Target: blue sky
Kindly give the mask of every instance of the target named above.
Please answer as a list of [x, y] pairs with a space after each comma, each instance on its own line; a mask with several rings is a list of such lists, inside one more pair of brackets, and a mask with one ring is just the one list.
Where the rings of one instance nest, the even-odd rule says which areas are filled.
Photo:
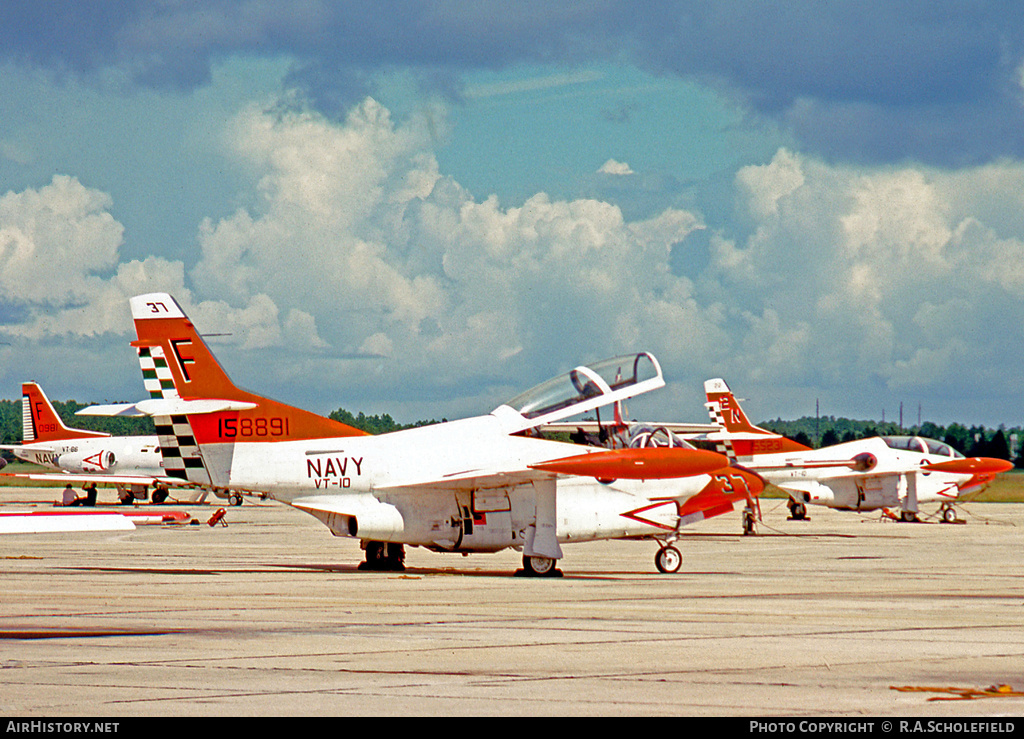
[[126, 298], [156, 289], [172, 292], [207, 334], [231, 376], [248, 388], [324, 413], [339, 407], [410, 420], [477, 414], [572, 365], [642, 348], [659, 356], [670, 387], [628, 409], [632, 415], [704, 421], [702, 380], [724, 376], [759, 419], [822, 413], [861, 418], [904, 418], [994, 425], [1020, 425], [1024, 299], [1024, 11], [1015, 3], [835, 3], [794, 6], [754, 2], [232, 2], [107, 2], [42, 4], [15, 0], [0, 10], [0, 311], [0, 396], [17, 397], [20, 381], [34, 378], [56, 399], [137, 399], [140, 388]]

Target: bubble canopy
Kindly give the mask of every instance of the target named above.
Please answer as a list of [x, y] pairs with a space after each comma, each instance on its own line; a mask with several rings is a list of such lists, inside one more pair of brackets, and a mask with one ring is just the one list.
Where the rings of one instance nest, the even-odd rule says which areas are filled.
[[566, 373], [538, 385], [508, 401], [496, 410], [496, 414], [507, 413], [510, 408], [523, 420], [522, 429], [563, 419], [662, 387], [665, 383], [660, 366], [654, 356], [645, 352], [640, 353], [619, 356], [575, 368]]
[[928, 438], [913, 436], [883, 436], [882, 438], [889, 447], [898, 450], [906, 450], [926, 454], [955, 458], [961, 458], [965, 456], [947, 443]]

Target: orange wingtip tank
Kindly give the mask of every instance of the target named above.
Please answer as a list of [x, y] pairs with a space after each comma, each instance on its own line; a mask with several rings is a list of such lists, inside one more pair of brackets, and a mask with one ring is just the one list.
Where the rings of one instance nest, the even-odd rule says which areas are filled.
[[592, 477], [602, 480], [627, 479], [670, 479], [710, 473], [730, 466], [728, 458], [715, 452], [703, 450], [668, 447], [649, 447], [634, 449], [621, 449], [582, 454], [531, 465], [534, 469], [562, 474]]
[[959, 474], [982, 475], [994, 475], [1008, 471], [1013, 468], [1013, 463], [998, 458], [971, 457], [969, 458], [958, 458], [940, 462], [931, 463], [923, 466], [925, 470]]

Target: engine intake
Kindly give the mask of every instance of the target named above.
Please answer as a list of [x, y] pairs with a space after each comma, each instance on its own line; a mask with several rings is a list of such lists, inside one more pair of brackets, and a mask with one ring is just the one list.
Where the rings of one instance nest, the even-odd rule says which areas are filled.
[[853, 457], [852, 462], [852, 469], [859, 472], [864, 472], [872, 470], [877, 464], [877, 459], [875, 455], [868, 452], [863, 452]]

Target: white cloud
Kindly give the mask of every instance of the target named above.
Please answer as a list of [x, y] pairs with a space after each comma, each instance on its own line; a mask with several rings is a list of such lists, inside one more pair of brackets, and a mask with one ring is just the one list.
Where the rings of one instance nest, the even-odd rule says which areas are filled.
[[779, 201], [790, 195], [805, 183], [805, 176], [802, 169], [800, 158], [785, 149], [780, 149], [769, 165], [753, 165], [744, 167], [739, 170], [736, 179], [738, 186], [748, 193], [747, 205], [756, 218], [763, 219], [777, 213]]
[[[0, 257], [5, 267], [0, 273], [0, 305], [6, 306], [21, 319], [4, 323], [3, 332], [10, 337], [33, 342], [76, 341], [116, 336], [104, 351], [110, 352], [127, 346], [127, 335], [131, 330], [128, 297], [146, 292], [166, 291], [175, 295], [201, 321], [228, 328], [245, 349], [281, 345], [283, 333], [298, 346], [322, 347], [311, 316], [298, 310], [290, 311], [285, 321], [280, 321], [277, 307], [264, 294], [247, 295], [243, 305], [235, 309], [222, 302], [193, 304], [191, 291], [185, 286], [184, 264], [152, 255], [142, 260], [120, 261], [120, 250], [124, 228], [109, 213], [112, 202], [108, 194], [85, 187], [74, 177], [56, 175], [48, 186], [9, 193], [0, 198]], [[91, 367], [73, 361], [85, 377], [103, 374], [103, 362]], [[37, 355], [31, 354], [3, 369], [21, 371]]]
[[598, 170], [599, 173], [617, 176], [625, 176], [635, 174], [631, 167], [626, 163], [617, 161], [613, 159], [608, 159]]
[[[310, 114], [286, 114], [281, 117], [252, 108], [240, 115], [236, 127], [235, 149], [256, 167], [263, 201], [257, 214], [241, 210], [230, 218], [204, 223], [200, 237], [203, 256], [191, 275], [202, 292], [237, 304], [259, 291], [294, 304], [297, 296], [320, 313], [332, 309], [352, 314], [371, 304], [398, 320], [416, 323], [437, 306], [439, 296], [430, 276], [401, 274], [402, 261], [393, 252], [394, 238], [400, 236], [405, 205], [429, 192], [438, 177], [435, 163], [424, 146], [428, 138], [422, 129], [395, 128], [387, 111], [370, 99], [351, 114], [343, 126]], [[353, 319], [362, 328], [366, 319], [361, 316]]]
[[617, 206], [597, 200], [559, 201], [539, 193], [518, 207], [502, 208], [494, 197], [479, 201], [438, 172], [425, 122], [414, 119], [397, 125], [380, 105], [369, 99], [340, 124], [312, 114], [272, 114], [250, 107], [236, 121], [236, 150], [253, 165], [263, 199], [257, 212], [241, 211], [218, 222], [206, 221], [199, 236], [204, 254], [192, 274], [200, 293], [239, 306], [260, 292], [279, 306], [306, 310], [332, 353], [360, 352], [391, 357], [394, 361], [353, 367], [338, 383], [379, 383], [381, 367], [397, 385], [412, 377], [437, 384], [458, 383], [460, 378], [507, 374], [507, 359], [550, 364], [554, 358], [641, 348], [648, 337], [621, 331], [629, 314], [646, 313], [648, 286], [666, 282], [669, 247], [700, 225], [693, 214], [673, 208], [647, 221], [628, 223]]
[[111, 204], [109, 196], [82, 186], [75, 178], [57, 175], [50, 184], [37, 190], [29, 189], [19, 193], [9, 192], [0, 199], [0, 255], [4, 268], [0, 273], [0, 288], [8, 298], [27, 301], [60, 303], [70, 299], [84, 300], [92, 290], [88, 274], [109, 269], [116, 264], [123, 229], [106, 210]]
[[[700, 380], [723, 375], [743, 394], [778, 400], [764, 411], [792, 416], [811, 391], [829, 393], [843, 415], [880, 407], [873, 394], [914, 390], [954, 398], [972, 372], [984, 373], [995, 395], [1020, 383], [1020, 326], [1024, 324], [1024, 165], [1008, 162], [958, 171], [837, 166], [782, 148], [769, 164], [739, 168], [733, 184], [741, 222], [711, 223], [685, 208], [671, 207], [644, 219], [630, 220], [615, 203], [594, 199], [560, 200], [541, 192], [512, 208], [491, 197], [479, 200], [439, 170], [426, 119], [395, 121], [384, 107], [368, 99], [341, 122], [310, 114], [245, 108], [231, 127], [233, 154], [252, 173], [250, 205], [222, 218], [209, 217], [197, 226], [201, 255], [193, 268], [157, 256], [122, 261], [123, 228], [111, 214], [111, 198], [68, 177], [0, 198], [0, 308], [8, 308], [7, 335], [33, 341], [114, 335], [109, 350], [92, 355], [95, 361], [121, 361], [130, 329], [126, 301], [131, 294], [163, 289], [175, 294], [203, 332], [231, 335], [216, 342], [231, 354], [229, 370], [243, 385], [282, 397], [262, 379], [288, 382], [289, 395], [316, 398], [321, 411], [344, 405], [405, 418], [398, 403], [431, 397], [437, 406], [417, 405], [416, 418], [479, 412], [574, 363], [631, 350], [653, 350], [672, 381], [688, 384], [670, 395], [684, 405], [665, 411], [679, 418], [701, 418]], [[699, 231], [709, 250], [707, 269], [677, 277], [670, 268], [671, 250]], [[5, 368], [5, 381], [22, 381], [25, 362]], [[243, 358], [261, 350], [259, 369]]]
[[768, 166], [742, 168], [736, 178], [739, 203], [755, 216], [749, 237], [712, 241], [719, 284], [732, 290], [734, 304], [742, 307], [750, 328], [731, 333], [743, 339], [736, 357], [750, 381], [796, 386], [802, 384], [835, 385], [835, 398], [868, 407], [870, 393], [913, 390], [957, 402], [975, 365], [1005, 378], [992, 392], [1005, 392], [1020, 375], [1020, 352], [1012, 346], [1013, 340], [978, 327], [1020, 325], [1024, 231], [1019, 213], [1022, 166], [1015, 163], [954, 171], [909, 166], [879, 169], [832, 166], [782, 149]]
[[57, 337], [95, 337], [110, 333], [123, 333], [127, 328], [127, 298], [136, 291], [152, 289], [182, 290], [182, 266], [157, 257], [123, 263], [118, 262], [124, 227], [110, 215], [111, 198], [107, 194], [86, 187], [73, 177], [57, 175], [44, 187], [5, 194], [0, 200], [0, 303], [15, 307], [22, 320], [4, 325], [5, 334], [35, 340]]

